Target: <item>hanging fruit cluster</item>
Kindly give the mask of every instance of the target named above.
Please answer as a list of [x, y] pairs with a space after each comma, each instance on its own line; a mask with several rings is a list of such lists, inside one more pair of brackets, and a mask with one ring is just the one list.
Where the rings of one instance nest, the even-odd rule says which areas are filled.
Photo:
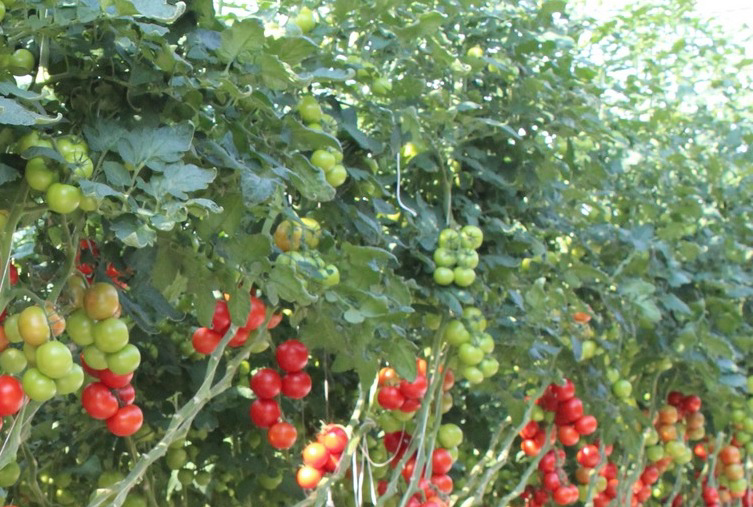
[[[193, 333], [191, 342], [196, 353], [203, 355], [211, 354], [216, 348], [231, 325], [231, 319], [227, 301], [223, 299], [216, 301], [211, 327], [200, 327]], [[259, 298], [251, 293], [250, 298], [250, 309], [245, 324], [237, 330], [232, 339], [228, 342], [228, 346], [235, 348], [243, 346], [247, 341], [251, 333], [261, 327], [266, 319], [266, 306]], [[278, 325], [281, 320], [281, 315], [273, 315], [267, 325], [267, 329], [272, 329]]]
[[276, 264], [292, 267], [296, 274], [308, 285], [308, 280], [324, 288], [332, 287], [340, 282], [340, 274], [338, 268], [333, 264], [327, 264], [316, 249], [321, 238], [321, 225], [314, 219], [305, 217], [300, 219], [300, 223], [289, 220], [285, 220], [278, 224], [274, 234], [275, 245], [283, 252], [276, 258]]
[[472, 225], [466, 225], [459, 232], [450, 228], [443, 229], [440, 233], [438, 242], [439, 246], [434, 252], [433, 257], [436, 267], [433, 274], [434, 280], [437, 284], [445, 286], [455, 283], [459, 287], [469, 287], [475, 280], [476, 276], [475, 269], [480, 261], [477, 251], [483, 243], [483, 233], [480, 228]]
[[491, 354], [495, 347], [494, 339], [489, 333], [485, 332], [487, 325], [487, 321], [482, 312], [477, 307], [466, 307], [463, 311], [462, 319], [454, 319], [448, 322], [443, 335], [446, 342], [456, 348], [456, 358], [460, 366], [459, 372], [470, 384], [478, 384], [495, 375], [499, 369], [499, 363]]
[[[343, 155], [341, 151], [331, 147], [314, 150], [310, 157], [311, 164], [323, 171], [327, 182], [335, 188], [340, 186], [346, 181], [348, 174], [343, 162]], [[336, 132], [337, 125], [333, 117], [324, 114], [318, 102], [315, 97], [309, 95], [302, 97], [297, 107], [298, 113], [309, 129], [327, 132], [334, 136]]]
[[116, 436], [124, 437], [132, 435], [140, 429], [143, 423], [143, 414], [140, 408], [134, 404], [135, 398], [135, 391], [131, 383], [133, 373], [122, 375], [115, 374], [110, 370], [93, 370], [87, 367], [85, 371], [99, 380], [86, 386], [82, 391], [81, 402], [84, 409], [90, 417], [99, 420], [105, 420], [108, 430]]
[[316, 487], [326, 473], [331, 473], [335, 472], [339, 464], [342, 454], [348, 444], [348, 435], [342, 427], [330, 424], [324, 427], [317, 437], [316, 442], [311, 442], [305, 446], [302, 452], [303, 464], [297, 472], [296, 477], [299, 486], [304, 489], [312, 489]]
[[276, 359], [279, 367], [284, 373], [282, 377], [276, 370], [269, 368], [263, 368], [257, 371], [250, 379], [250, 386], [257, 398], [250, 406], [250, 418], [255, 425], [268, 430], [267, 435], [268, 443], [278, 449], [288, 449], [292, 447], [297, 437], [297, 432], [294, 426], [288, 422], [280, 421], [281, 415], [281, 408], [275, 397], [281, 394], [292, 399], [303, 399], [310, 393], [312, 385], [312, 381], [309, 375], [303, 369], [308, 361], [309, 351], [305, 344], [296, 339], [290, 339], [279, 345], [276, 350]]
[[69, 136], [50, 138], [40, 136], [38, 132], [33, 131], [20, 138], [15, 150], [23, 156], [29, 149], [35, 149], [34, 154], [27, 160], [24, 176], [30, 188], [44, 194], [44, 200], [52, 211], [63, 214], [68, 214], [80, 208], [85, 211], [95, 211], [99, 205], [95, 198], [84, 196], [76, 184], [79, 180], [91, 178], [94, 168], [86, 142], [80, 138]]

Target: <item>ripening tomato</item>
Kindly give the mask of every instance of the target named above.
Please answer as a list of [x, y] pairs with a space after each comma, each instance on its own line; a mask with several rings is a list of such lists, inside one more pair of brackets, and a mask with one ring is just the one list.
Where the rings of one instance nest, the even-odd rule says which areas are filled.
[[195, 331], [192, 337], [192, 344], [194, 348], [199, 354], [206, 355], [211, 354], [216, 348], [222, 339], [222, 337], [219, 333], [207, 328], [201, 327]]
[[107, 429], [116, 436], [125, 437], [130, 436], [136, 433], [141, 427], [143, 423], [143, 414], [140, 408], [136, 405], [126, 405], [118, 410], [116, 414], [106, 420]]
[[280, 450], [290, 449], [294, 444], [297, 437], [297, 431], [294, 425], [287, 422], [277, 422], [270, 427], [267, 433], [267, 439], [271, 446]]
[[736, 446], [728, 445], [723, 448], [720, 452], [719, 456], [724, 465], [727, 465], [740, 463], [741, 459], [741, 455], [739, 450]]
[[119, 298], [117, 290], [113, 285], [102, 282], [98, 282], [91, 286], [86, 292], [84, 296], [84, 307], [88, 316], [92, 319], [97, 320], [103, 320], [111, 317], [116, 314], [119, 308]]
[[278, 421], [281, 415], [281, 412], [278, 404], [275, 400], [265, 399], [257, 399], [251, 404], [250, 411], [250, 416], [253, 423], [257, 426], [263, 428], [268, 428]]
[[378, 376], [378, 382], [379, 386], [392, 385], [396, 385], [399, 381], [399, 377], [397, 373], [393, 368], [388, 367], [384, 367], [380, 369]]
[[299, 486], [303, 489], [314, 489], [322, 479], [322, 473], [319, 469], [309, 466], [303, 466], [298, 471], [296, 475], [296, 480]]
[[287, 373], [282, 379], [282, 394], [287, 397], [294, 399], [301, 399], [307, 396], [311, 390], [312, 386], [312, 381], [310, 376], [306, 372], [300, 371], [299, 372]]
[[86, 386], [82, 392], [81, 402], [84, 409], [92, 418], [102, 420], [107, 419], [115, 415], [119, 407], [118, 401], [107, 386], [100, 382], [95, 382]]
[[307, 364], [309, 352], [307, 346], [298, 340], [291, 339], [284, 342], [277, 347], [276, 354], [276, 359], [278, 364], [281, 369], [287, 372], [296, 372], [302, 370]]
[[323, 430], [317, 437], [317, 441], [323, 444], [327, 449], [329, 453], [338, 455], [342, 453], [347, 445], [348, 439], [347, 433], [340, 426], [329, 425], [323, 429]]
[[702, 402], [700, 397], [696, 395], [690, 395], [685, 397], [682, 402], [682, 406], [685, 411], [689, 413], [695, 413], [699, 411], [702, 405]]
[[41, 307], [34, 305], [26, 308], [20, 313], [18, 321], [18, 330], [24, 342], [35, 347], [44, 343], [50, 338], [50, 330], [45, 312]]
[[108, 369], [104, 369], [97, 372], [98, 377], [103, 384], [112, 389], [122, 388], [130, 384], [133, 377], [133, 372], [125, 374], [117, 374]]
[[322, 468], [326, 463], [329, 456], [329, 452], [323, 443], [316, 442], [311, 442], [303, 448], [302, 455], [304, 464], [318, 469]]
[[8, 375], [0, 375], [0, 417], [15, 415], [22, 407], [24, 399], [24, 394], [21, 383], [15, 377]]
[[263, 368], [255, 373], [250, 380], [250, 386], [253, 392], [261, 399], [271, 399], [277, 396], [280, 392], [282, 388], [282, 379], [277, 371], [269, 368]]

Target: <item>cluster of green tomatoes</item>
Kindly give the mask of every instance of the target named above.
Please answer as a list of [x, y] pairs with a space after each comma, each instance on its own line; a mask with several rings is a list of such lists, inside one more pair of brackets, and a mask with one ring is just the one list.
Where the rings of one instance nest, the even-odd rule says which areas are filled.
[[434, 252], [433, 257], [436, 267], [433, 274], [434, 281], [439, 285], [447, 286], [453, 283], [462, 288], [469, 287], [475, 280], [476, 276], [475, 269], [479, 263], [478, 248], [483, 244], [483, 232], [478, 226], [466, 225], [459, 232], [451, 228], [447, 228], [441, 231], [439, 236], [438, 247]]
[[461, 318], [450, 320], [444, 330], [443, 337], [448, 344], [454, 347], [455, 354], [450, 361], [449, 365], [471, 384], [478, 384], [495, 375], [498, 371], [500, 366], [498, 360], [491, 355], [495, 347], [494, 338], [486, 331], [487, 321], [481, 310], [475, 307], [465, 307]]
[[78, 180], [91, 178], [94, 168], [87, 145], [84, 140], [71, 136], [63, 136], [55, 138], [42, 137], [35, 130], [20, 138], [16, 146], [16, 151], [27, 159], [24, 175], [26, 182], [32, 190], [43, 194], [43, 198], [50, 210], [62, 214], [68, 214], [80, 208], [84, 211], [95, 211], [99, 204], [94, 197], [84, 195], [76, 184]]
[[[318, 149], [313, 152], [310, 158], [310, 163], [324, 172], [327, 182], [335, 188], [341, 186], [346, 180], [348, 176], [347, 170], [343, 164], [343, 155], [341, 151], [330, 147], [325, 149]], [[332, 130], [336, 130], [336, 121], [329, 115], [324, 114], [317, 100], [312, 96], [308, 95], [303, 97], [297, 106], [297, 110], [301, 118], [309, 129], [321, 131]]]

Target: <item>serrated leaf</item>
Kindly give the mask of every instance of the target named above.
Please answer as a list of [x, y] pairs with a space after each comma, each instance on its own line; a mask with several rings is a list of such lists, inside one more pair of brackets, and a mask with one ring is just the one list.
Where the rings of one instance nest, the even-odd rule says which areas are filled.
[[269, 52], [275, 55], [282, 61], [290, 65], [296, 65], [313, 54], [318, 50], [318, 46], [310, 39], [306, 37], [298, 37], [284, 36], [277, 39], [267, 41], [267, 48]]
[[107, 180], [109, 184], [122, 189], [127, 188], [131, 183], [132, 175], [122, 164], [112, 161], [105, 161], [102, 166]]
[[132, 165], [137, 168], [145, 166], [157, 171], [163, 171], [166, 164], [175, 163], [181, 159], [184, 153], [190, 149], [193, 137], [194, 129], [191, 124], [181, 124], [181, 125], [157, 128], [147, 127], [124, 133], [117, 145], [117, 150], [123, 161]]
[[78, 184], [84, 194], [88, 196], [95, 196], [100, 199], [110, 196], [118, 196], [122, 195], [121, 193], [116, 191], [107, 185], [100, 183], [87, 180], [79, 180]]
[[376, 155], [382, 153], [384, 149], [383, 143], [363, 133], [356, 125], [345, 122], [342, 127], [355, 142], [362, 148], [371, 152]]
[[0, 97], [0, 124], [13, 125], [23, 125], [27, 126], [38, 125], [47, 125], [58, 122], [63, 116], [59, 113], [55, 118], [42, 115], [25, 108], [15, 101], [4, 97]]
[[213, 169], [204, 169], [192, 164], [174, 164], [166, 166], [162, 176], [154, 177], [151, 182], [155, 191], [157, 196], [163, 196], [168, 194], [179, 199], [188, 199], [188, 192], [192, 192], [208, 188], [209, 184], [216, 178], [216, 171]]
[[89, 146], [93, 151], [102, 152], [108, 151], [115, 147], [120, 139], [124, 136], [126, 132], [124, 128], [115, 121], [97, 118], [93, 125], [88, 125], [83, 128], [84, 135]]
[[264, 42], [264, 26], [260, 19], [250, 18], [239, 21], [221, 33], [221, 46], [217, 51], [218, 55], [223, 62], [228, 63], [237, 59], [247, 63], [251, 61], [254, 54], [262, 49]]
[[[330, 201], [335, 197], [336, 193], [335, 189], [326, 181], [326, 177], [323, 171], [318, 168], [313, 166], [307, 158], [300, 154], [295, 154], [292, 160], [293, 170], [289, 171], [283, 171], [283, 175], [290, 180], [294, 187], [306, 198], [313, 201], [323, 202]], [[283, 168], [279, 168], [274, 171], [278, 172]]]
[[285, 126], [290, 130], [291, 140], [295, 147], [302, 151], [311, 151], [330, 147], [342, 152], [342, 147], [336, 137], [328, 134], [320, 130], [309, 129], [298, 121], [291, 117], [285, 119]]
[[14, 181], [20, 177], [19, 172], [15, 169], [3, 163], [0, 163], [0, 186], [8, 182]]
[[412, 40], [426, 36], [435, 33], [442, 25], [446, 17], [441, 13], [437, 11], [432, 11], [420, 15], [419, 19], [417, 22], [402, 28], [394, 30], [401, 39]]
[[247, 292], [247, 289], [235, 289], [233, 290], [229, 290], [230, 297], [228, 301], [228, 309], [233, 323], [239, 327], [242, 327], [246, 325], [251, 308], [250, 298]]
[[0, 94], [5, 95], [11, 95], [27, 100], [33, 100], [37, 101], [43, 98], [41, 94], [28, 90], [22, 89], [17, 86], [11, 81], [2, 81], [0, 84]]
[[137, 220], [135, 216], [131, 215], [125, 215], [117, 218], [111, 225], [112, 230], [114, 231], [117, 238], [127, 245], [137, 248], [141, 248], [153, 244], [156, 239], [156, 232], [147, 225]]
[[119, 15], [131, 15], [145, 17], [162, 21], [168, 23], [170, 23], [178, 19], [186, 11], [186, 4], [182, 1], [175, 2], [174, 5], [169, 4], [164, 0], [113, 0]]
[[240, 179], [241, 181], [241, 191], [245, 206], [250, 208], [269, 200], [275, 193], [282, 184], [275, 178], [270, 178], [261, 176], [255, 172], [249, 167], [244, 167], [241, 171]]

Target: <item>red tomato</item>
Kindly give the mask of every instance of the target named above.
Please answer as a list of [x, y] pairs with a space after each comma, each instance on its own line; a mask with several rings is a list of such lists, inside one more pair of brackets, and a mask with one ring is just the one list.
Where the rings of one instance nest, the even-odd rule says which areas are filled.
[[284, 342], [277, 347], [276, 354], [276, 359], [280, 368], [287, 372], [296, 372], [302, 370], [307, 364], [309, 352], [307, 346], [298, 340], [291, 339]]
[[322, 473], [319, 469], [309, 466], [303, 466], [298, 471], [296, 475], [296, 479], [299, 486], [303, 489], [314, 489], [322, 479]]
[[266, 319], [266, 308], [263, 302], [258, 298], [254, 296], [251, 296], [251, 308], [244, 328], [253, 331], [259, 328], [263, 324]]
[[558, 405], [555, 421], [558, 425], [563, 424], [568, 424], [576, 421], [582, 417], [584, 412], [582, 401], [578, 398], [573, 397]]
[[703, 488], [703, 499], [706, 504], [714, 504], [719, 503], [719, 494], [717, 489], [707, 486]]
[[108, 419], [114, 416], [118, 411], [119, 406], [117, 398], [106, 385], [100, 382], [95, 382], [90, 384], [82, 390], [81, 402], [84, 409], [92, 418], [100, 420]]
[[640, 477], [641, 481], [645, 484], [650, 485], [654, 484], [658, 479], [660, 475], [659, 471], [657, 467], [652, 465], [648, 465], [644, 470]]
[[449, 391], [454, 385], [455, 381], [455, 377], [454, 373], [452, 369], [448, 368], [446, 373], [444, 374], [443, 381], [442, 390], [445, 392]]
[[302, 455], [304, 464], [315, 468], [320, 469], [326, 464], [329, 457], [329, 453], [326, 447], [322, 444], [318, 442], [311, 442], [303, 448]]
[[557, 401], [561, 403], [566, 401], [574, 397], [575, 393], [575, 387], [573, 383], [570, 379], [565, 379], [564, 385], [552, 384], [552, 389]]
[[421, 399], [406, 399], [402, 406], [400, 408], [401, 411], [407, 413], [414, 412], [420, 409], [421, 405]]
[[283, 317], [282, 314], [274, 314], [270, 319], [267, 325], [268, 330], [269, 329], [273, 329], [277, 327], [280, 323]]
[[677, 391], [671, 391], [668, 395], [667, 402], [673, 406], [678, 407], [683, 403], [684, 396], [681, 392]]
[[574, 426], [577, 432], [582, 436], [589, 435], [595, 432], [598, 426], [598, 421], [594, 416], [590, 415], [585, 415], [576, 420]]
[[553, 472], [556, 470], [558, 464], [563, 464], [565, 460], [565, 452], [561, 449], [557, 449], [556, 452], [553, 450], [548, 451], [542, 458], [538, 466], [539, 471], [544, 473]]
[[317, 440], [324, 445], [331, 454], [341, 454], [347, 445], [348, 439], [347, 433], [341, 428], [337, 426], [328, 426], [317, 436]]
[[434, 473], [431, 478], [430, 481], [439, 491], [445, 494], [450, 494], [453, 490], [453, 480], [449, 475], [445, 474], [438, 474]]
[[0, 375], [0, 417], [14, 415], [20, 411], [24, 401], [24, 392], [21, 383], [15, 377], [8, 375]]
[[297, 431], [294, 425], [287, 422], [277, 422], [270, 427], [267, 433], [267, 439], [271, 446], [277, 449], [284, 450], [291, 448], [294, 444], [297, 437]]
[[437, 474], [445, 474], [449, 472], [452, 467], [453, 463], [452, 455], [446, 449], [438, 448], [433, 451], [432, 458], [432, 473]]
[[143, 414], [140, 408], [136, 405], [128, 405], [119, 409], [116, 414], [105, 421], [110, 432], [117, 436], [124, 437], [133, 435], [140, 429], [143, 423]]
[[14, 286], [18, 284], [19, 280], [19, 276], [18, 271], [14, 264], [11, 263], [9, 266], [9, 274], [10, 282], [11, 286]]
[[293, 399], [301, 399], [307, 396], [311, 390], [312, 386], [312, 381], [310, 376], [306, 372], [300, 371], [299, 372], [289, 373], [282, 378], [282, 394]]
[[611, 500], [608, 496], [602, 492], [597, 494], [593, 498], [593, 507], [607, 507]]
[[332, 473], [336, 471], [340, 461], [341, 454], [336, 454], [330, 453], [328, 457], [327, 461], [323, 467], [323, 470], [326, 472]]
[[393, 453], [406, 450], [410, 443], [411, 439], [411, 435], [405, 432], [399, 431], [384, 434], [383, 441], [385, 448], [388, 452]]
[[231, 324], [231, 320], [227, 303], [224, 299], [216, 302], [212, 320], [212, 325], [211, 329], [220, 335], [225, 335]]
[[280, 392], [282, 388], [282, 381], [278, 372], [270, 368], [263, 368], [255, 373], [250, 380], [250, 387], [257, 397], [263, 399], [271, 399], [277, 396]]
[[113, 390], [114, 394], [119, 401], [121, 406], [126, 405], [132, 404], [135, 400], [135, 389], [131, 384], [127, 384], [126, 386], [119, 388]]
[[608, 480], [617, 479], [617, 468], [615, 464], [610, 462], [605, 465], [600, 471], [599, 473], [603, 476]]
[[401, 394], [407, 399], [422, 399], [424, 396], [428, 388], [428, 382], [426, 377], [418, 374], [413, 382], [409, 382], [406, 380], [401, 380], [399, 387]]
[[555, 504], [560, 505], [568, 505], [575, 502], [578, 496], [578, 490], [576, 486], [572, 485], [561, 485], [557, 490], [553, 492], [552, 497]]
[[698, 412], [702, 406], [702, 402], [699, 396], [694, 395], [690, 395], [685, 397], [682, 402], [682, 406], [685, 412], [692, 413]]
[[251, 404], [250, 411], [250, 418], [255, 425], [262, 428], [268, 428], [278, 421], [281, 415], [281, 412], [278, 404], [275, 400], [265, 399], [257, 399]]
[[404, 478], [406, 482], [410, 482], [415, 468], [416, 456], [412, 455], [405, 464], [401, 473], [402, 477]]
[[600, 455], [598, 447], [589, 444], [585, 446], [578, 451], [576, 456], [578, 463], [585, 467], [589, 468], [593, 468], [599, 463], [600, 459]]
[[220, 334], [207, 328], [202, 327], [195, 331], [192, 337], [192, 343], [195, 350], [200, 354], [207, 355], [212, 353], [220, 342], [222, 338]]
[[556, 472], [549, 472], [544, 475], [542, 481], [542, 485], [547, 491], [554, 492], [561, 487], [561, 482], [559, 476]]
[[405, 398], [397, 387], [386, 386], [381, 388], [380, 388], [377, 394], [377, 400], [380, 406], [387, 410], [397, 410], [401, 408], [405, 401]]
[[566, 446], [571, 446], [575, 445], [579, 441], [580, 435], [572, 425], [566, 425], [564, 426], [559, 426], [557, 433], [558, 438], [561, 443]]
[[381, 496], [385, 494], [387, 490], [388, 484], [387, 480], [382, 479], [378, 481], [377, 486], [377, 492], [379, 496]]
[[100, 370], [98, 375], [101, 382], [108, 387], [113, 389], [120, 388], [127, 386], [131, 381], [133, 377], [133, 373], [129, 373], [124, 375], [119, 375], [114, 373], [108, 369]]
[[522, 429], [519, 434], [522, 438], [534, 438], [537, 433], [538, 433], [540, 429], [540, 425], [535, 421], [529, 421]]

